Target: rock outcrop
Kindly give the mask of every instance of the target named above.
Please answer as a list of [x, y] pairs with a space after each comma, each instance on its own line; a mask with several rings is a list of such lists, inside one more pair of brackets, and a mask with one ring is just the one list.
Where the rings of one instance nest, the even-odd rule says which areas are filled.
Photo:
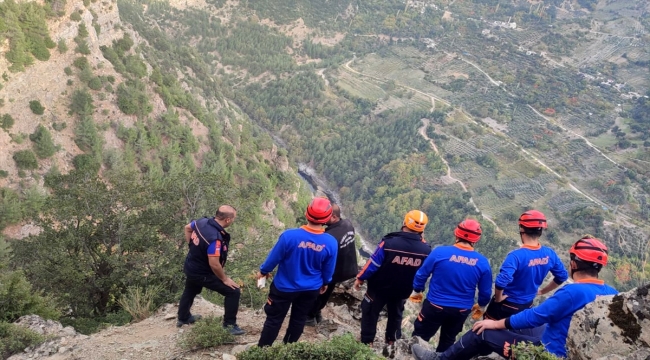
[[650, 355], [650, 297], [649, 292], [650, 284], [615, 296], [606, 296], [599, 298], [574, 315], [568, 335], [567, 344], [569, 358], [579, 360], [647, 359]]

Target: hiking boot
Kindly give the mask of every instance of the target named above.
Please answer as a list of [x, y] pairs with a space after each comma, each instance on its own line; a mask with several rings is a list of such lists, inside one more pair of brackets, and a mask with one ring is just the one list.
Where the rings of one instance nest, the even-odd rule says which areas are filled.
[[308, 318], [305, 323], [305, 326], [314, 327], [316, 326], [318, 322], [316, 317], [311, 317], [313, 318]]
[[416, 360], [436, 360], [440, 359], [439, 353], [429, 350], [424, 347], [417, 344], [413, 344], [411, 348], [412, 355], [414, 356]]
[[198, 315], [191, 315], [188, 319], [184, 321], [180, 320], [177, 321], [176, 326], [180, 328], [181, 327], [184, 325], [194, 324], [194, 323], [202, 318], [202, 316], [197, 314]]
[[223, 327], [228, 330], [230, 334], [236, 336], [243, 335], [246, 333], [245, 330], [242, 329], [236, 324], [232, 325], [224, 325]]

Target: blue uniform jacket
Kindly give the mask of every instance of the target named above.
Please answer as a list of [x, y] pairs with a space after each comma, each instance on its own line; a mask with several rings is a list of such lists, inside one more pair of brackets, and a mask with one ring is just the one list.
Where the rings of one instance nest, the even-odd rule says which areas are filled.
[[530, 304], [534, 299], [540, 286], [549, 272], [553, 274], [555, 283], [561, 284], [568, 279], [568, 274], [563, 264], [557, 255], [551, 248], [544, 246], [534, 246], [524, 245], [520, 248], [512, 251], [508, 254], [501, 267], [500, 271], [495, 280], [495, 288], [503, 290], [503, 294], [508, 296], [508, 301], [517, 304]]
[[283, 232], [264, 262], [260, 267], [260, 272], [264, 275], [272, 272], [277, 265], [278, 270], [273, 283], [278, 290], [285, 292], [316, 290], [326, 284], [330, 283], [335, 269], [338, 247], [336, 239], [322, 230], [317, 231], [304, 226], [300, 228], [290, 229]]
[[542, 337], [542, 343], [549, 352], [559, 357], [566, 357], [566, 339], [573, 314], [589, 303], [594, 301], [598, 296], [613, 295], [618, 293], [615, 289], [605, 284], [602, 280], [594, 279], [585, 279], [572, 284], [568, 284], [559, 289], [549, 298], [537, 307], [525, 310], [506, 319], [506, 327], [510, 329], [523, 329], [537, 327], [547, 323], [546, 329]]
[[434, 249], [426, 259], [414, 278], [413, 287], [415, 291], [423, 291], [427, 280], [431, 275], [427, 300], [437, 305], [442, 306], [467, 309], [473, 307], [477, 286], [479, 290], [478, 303], [481, 307], [487, 305], [491, 297], [492, 275], [488, 260], [482, 255], [475, 251], [471, 246], [460, 244], [450, 246], [441, 246]]

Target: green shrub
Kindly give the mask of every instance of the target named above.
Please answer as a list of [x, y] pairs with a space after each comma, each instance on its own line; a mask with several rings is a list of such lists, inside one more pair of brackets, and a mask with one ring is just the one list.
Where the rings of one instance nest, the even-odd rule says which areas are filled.
[[129, 80], [119, 85], [117, 91], [117, 96], [118, 106], [122, 112], [128, 115], [136, 115], [141, 118], [150, 113], [153, 108], [147, 95], [144, 83], [137, 80]]
[[67, 127], [67, 123], [62, 121], [63, 122], [56, 123], [58, 122], [53, 122], [52, 124], [52, 128], [57, 131], [61, 131], [65, 129]]
[[76, 11], [71, 13], [70, 18], [73, 21], [81, 21], [81, 15], [77, 12]]
[[162, 290], [161, 286], [148, 286], [144, 289], [137, 287], [128, 287], [126, 294], [123, 295], [118, 302], [122, 308], [124, 310], [129, 313], [132, 318], [136, 321], [141, 321], [151, 316], [158, 306], [155, 302]]
[[86, 57], [84, 56], [82, 56], [77, 58], [73, 61], [73, 65], [79, 69], [79, 70], [83, 70], [90, 66], [90, 65]]
[[38, 161], [33, 151], [29, 150], [21, 150], [14, 153], [13, 158], [18, 168], [24, 170], [32, 170], [38, 168]]
[[94, 76], [96, 77], [91, 78], [89, 82], [88, 83], [88, 87], [93, 90], [100, 90], [102, 87], [102, 81], [100, 77]]
[[17, 144], [22, 144], [23, 142], [27, 137], [27, 135], [23, 133], [18, 133], [20, 134], [10, 134], [10, 136], [13, 142]]
[[41, 101], [35, 100], [33, 100], [29, 102], [29, 106], [33, 113], [37, 115], [41, 115], [43, 114], [45, 109], [40, 102]]
[[71, 326], [78, 332], [87, 335], [95, 333], [111, 325], [120, 326], [127, 324], [132, 320], [131, 316], [123, 310], [119, 310], [121, 311], [109, 313], [104, 316], [98, 317], [96, 316], [91, 318], [83, 317], [69, 317], [61, 318], [60, 321], [64, 326]]
[[308, 359], [331, 360], [359, 360], [382, 359], [369, 347], [359, 342], [350, 334], [335, 337], [330, 341], [315, 343], [300, 342], [284, 345], [279, 344], [274, 346], [261, 348], [257, 347], [252, 347], [236, 356], [238, 360], [275, 360], [280, 359], [287, 360]]
[[21, 271], [12, 271], [14, 272], [0, 273], [0, 322], [13, 322], [23, 315], [35, 314], [47, 319], [58, 319], [60, 313], [50, 304], [52, 300], [43, 296], [40, 292], [36, 291], [28, 281], [25, 276]]
[[68, 47], [64, 39], [60, 39], [57, 45], [57, 46], [59, 53], [63, 53], [67, 52], [68, 48]]
[[4, 170], [0, 170], [0, 178], [7, 178], [9, 174], [8, 172]]
[[94, 109], [93, 103], [93, 99], [90, 93], [87, 90], [83, 89], [81, 90], [77, 90], [73, 93], [71, 101], [70, 110], [75, 114], [82, 116], [86, 116], [91, 115]]
[[15, 122], [12, 116], [8, 114], [5, 114], [0, 117], [0, 127], [6, 130], [8, 130], [13, 126]]
[[35, 132], [28, 136], [33, 143], [34, 151], [39, 158], [44, 159], [50, 157], [58, 150], [53, 141], [51, 134], [48, 129], [43, 126], [44, 125], [39, 125], [35, 131]]
[[524, 343], [519, 343], [512, 347], [513, 358], [515, 358], [518, 360], [560, 360], [559, 358], [548, 352], [546, 350], [543, 346], [536, 346], [532, 344], [527, 342], [522, 342]]
[[78, 53], [85, 55], [89, 55], [90, 53], [90, 49], [86, 41], [84, 39], [77, 44], [78, 45], [75, 50]]
[[71, 76], [73, 73], [72, 69], [70, 67], [66, 67], [64, 68], [64, 72], [67, 76]]
[[31, 346], [35, 346], [45, 341], [45, 338], [35, 332], [24, 327], [4, 322], [0, 322], [0, 358], [5, 359], [14, 354], [21, 352], [26, 348]]
[[90, 154], [81, 154], [73, 157], [73, 164], [76, 170], [83, 172], [87, 172], [94, 175], [98, 173], [101, 165], [100, 163], [96, 158], [96, 157]]
[[189, 331], [185, 331], [179, 340], [179, 345], [186, 349], [198, 349], [214, 347], [235, 342], [234, 341], [234, 336], [229, 333], [230, 332], [221, 325], [223, 321], [221, 317], [211, 317], [213, 316], [204, 318], [197, 322], [191, 327]]

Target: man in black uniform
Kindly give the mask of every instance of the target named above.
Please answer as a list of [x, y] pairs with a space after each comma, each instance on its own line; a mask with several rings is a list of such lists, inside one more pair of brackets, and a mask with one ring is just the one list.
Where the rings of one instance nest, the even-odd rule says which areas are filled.
[[236, 210], [231, 206], [222, 204], [217, 211], [214, 218], [203, 218], [189, 223], [184, 227], [185, 238], [188, 244], [189, 251], [184, 264], [184, 272], [186, 276], [185, 288], [179, 303], [177, 327], [181, 327], [186, 324], [192, 324], [202, 317], [198, 315], [191, 315], [190, 310], [196, 295], [201, 292], [204, 287], [217, 292], [224, 296], [224, 309], [223, 326], [228, 329], [232, 335], [242, 335], [246, 332], [236, 324], [236, 318], [238, 311], [240, 295], [239, 285], [226, 275], [224, 269], [227, 258], [230, 235], [224, 230], [234, 222], [236, 215]]
[[360, 341], [366, 345], [374, 342], [379, 315], [385, 304], [388, 312], [388, 321], [386, 327], [385, 340], [388, 345], [401, 338], [401, 325], [405, 301], [410, 295], [413, 290], [413, 280], [416, 273], [432, 249], [425, 241], [422, 234], [428, 221], [426, 214], [418, 210], [412, 210], [406, 214], [401, 231], [387, 234], [378, 245], [377, 249], [357, 276], [355, 283], [355, 290], [359, 289], [364, 280], [368, 280], [368, 286], [367, 291], [361, 304], [362, 312]]
[[327, 286], [327, 290], [318, 297], [313, 307], [308, 316], [306, 326], [313, 326], [322, 321], [321, 311], [326, 305], [335, 287], [339, 283], [355, 277], [358, 270], [356, 249], [355, 246], [355, 229], [349, 220], [345, 219], [341, 219], [341, 211], [339, 205], [332, 204], [332, 215], [325, 232], [333, 236], [338, 241], [338, 252], [334, 274], [332, 278], [332, 282]]

